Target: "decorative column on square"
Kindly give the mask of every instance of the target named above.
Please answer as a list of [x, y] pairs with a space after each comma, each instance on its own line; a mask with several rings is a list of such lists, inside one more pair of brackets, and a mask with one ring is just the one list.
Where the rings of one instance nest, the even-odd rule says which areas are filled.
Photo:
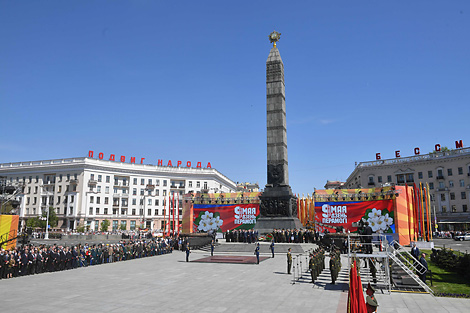
[[266, 105], [267, 129], [267, 183], [264, 191], [261, 196], [260, 213], [261, 217], [257, 221], [256, 227], [261, 233], [272, 232], [273, 228], [300, 228], [300, 222], [296, 217], [297, 212], [296, 203], [296, 199], [289, 185], [288, 170], [287, 138], [286, 119], [285, 87], [284, 76], [284, 65], [279, 52], [276, 46], [281, 34], [275, 31], [268, 36], [273, 45], [266, 63], [266, 85], [267, 101]]
[[279, 52], [275, 44], [279, 39], [280, 33], [274, 32], [270, 35], [270, 39], [274, 46], [271, 50], [266, 63], [266, 69], [267, 119], [267, 184], [272, 187], [285, 186], [289, 186], [288, 173], [287, 135], [286, 124], [285, 84], [284, 79], [284, 66]]

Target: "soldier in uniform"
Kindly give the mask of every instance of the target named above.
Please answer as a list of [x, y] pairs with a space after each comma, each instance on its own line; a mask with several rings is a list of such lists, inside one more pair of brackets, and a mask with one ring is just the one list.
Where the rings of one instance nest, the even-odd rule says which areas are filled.
[[272, 258], [274, 258], [274, 238], [271, 242], [270, 247], [270, 249], [272, 253]]
[[288, 274], [291, 274], [292, 260], [291, 248], [289, 248], [287, 254], [287, 268]]
[[374, 258], [369, 258], [369, 262], [368, 260], [370, 272], [373, 279], [373, 283], [376, 284], [377, 284], [376, 271], [377, 273], [376, 264], [374, 262]]
[[368, 286], [366, 292], [367, 295], [366, 300], [366, 304], [367, 312], [369, 313], [373, 312], [377, 312], [378, 303], [375, 297], [374, 292], [375, 294], [375, 290], [368, 282]]
[[316, 278], [316, 268], [314, 256], [313, 254], [310, 254], [309, 265], [309, 267], [311, 275], [312, 283], [314, 283]]
[[332, 284], [335, 284], [336, 278], [336, 270], [337, 272], [336, 266], [336, 262], [334, 254], [330, 254], [330, 272], [331, 276]]
[[189, 242], [186, 249], [186, 262], [189, 262], [189, 256], [191, 252], [190, 251], [190, 247]]
[[211, 256], [213, 256], [215, 246], [214, 245], [214, 241], [211, 241]]
[[259, 242], [256, 246], [254, 254], [256, 255], [257, 260], [257, 264], [259, 264], [259, 249], [260, 251]]

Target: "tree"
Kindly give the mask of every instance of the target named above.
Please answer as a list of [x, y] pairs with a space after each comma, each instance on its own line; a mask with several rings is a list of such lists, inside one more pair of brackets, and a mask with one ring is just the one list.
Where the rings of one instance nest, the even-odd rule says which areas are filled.
[[[38, 216], [27, 220], [26, 225], [28, 227], [46, 229], [47, 212], [45, 209], [42, 213], [42, 218], [38, 217]], [[56, 227], [58, 224], [58, 219], [54, 208], [53, 207], [49, 207], [49, 215], [48, 219], [50, 227]]]
[[121, 224], [120, 226], [120, 230], [125, 231], [126, 229], [126, 225], [125, 224]]
[[435, 154], [439, 152], [449, 152], [454, 150], [455, 149], [451, 149], [446, 146], [443, 147], [442, 146], [440, 151], [433, 151], [428, 154]]
[[79, 225], [76, 230], [77, 230], [77, 232], [81, 233], [85, 232], [85, 228], [84, 224], [79, 224]]
[[101, 224], [101, 231], [103, 232], [107, 232], [110, 225], [110, 224], [109, 220], [106, 219], [102, 221]]

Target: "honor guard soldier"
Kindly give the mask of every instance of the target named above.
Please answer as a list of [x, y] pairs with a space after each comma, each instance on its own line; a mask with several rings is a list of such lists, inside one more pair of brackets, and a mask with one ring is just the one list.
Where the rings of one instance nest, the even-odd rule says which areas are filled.
[[259, 243], [258, 243], [255, 250], [255, 254], [257, 259], [257, 264], [259, 264], [259, 252], [260, 248]]
[[190, 249], [189, 242], [186, 249], [186, 262], [189, 262], [189, 256], [191, 252], [190, 253]]
[[289, 248], [287, 254], [287, 268], [288, 274], [291, 274], [292, 260], [291, 248]]
[[312, 283], [314, 283], [316, 278], [316, 266], [314, 256], [313, 254], [310, 254], [309, 267], [311, 275]]
[[336, 267], [336, 262], [334, 254], [330, 254], [330, 272], [331, 276], [332, 284], [335, 284], [336, 278], [337, 277], [336, 274], [337, 270]]

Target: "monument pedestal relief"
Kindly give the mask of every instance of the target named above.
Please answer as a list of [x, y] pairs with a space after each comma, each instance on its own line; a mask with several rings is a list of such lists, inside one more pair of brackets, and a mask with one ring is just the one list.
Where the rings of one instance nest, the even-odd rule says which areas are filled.
[[274, 31], [268, 36], [273, 45], [266, 63], [267, 111], [267, 184], [261, 197], [260, 214], [255, 227], [260, 233], [270, 233], [274, 228], [278, 229], [283, 228], [287, 229], [300, 228], [301, 224], [297, 217], [297, 213], [296, 198], [289, 185], [288, 174], [287, 138], [286, 123], [285, 87], [284, 78], [284, 66], [278, 49], [276, 44], [280, 37], [280, 33]]

